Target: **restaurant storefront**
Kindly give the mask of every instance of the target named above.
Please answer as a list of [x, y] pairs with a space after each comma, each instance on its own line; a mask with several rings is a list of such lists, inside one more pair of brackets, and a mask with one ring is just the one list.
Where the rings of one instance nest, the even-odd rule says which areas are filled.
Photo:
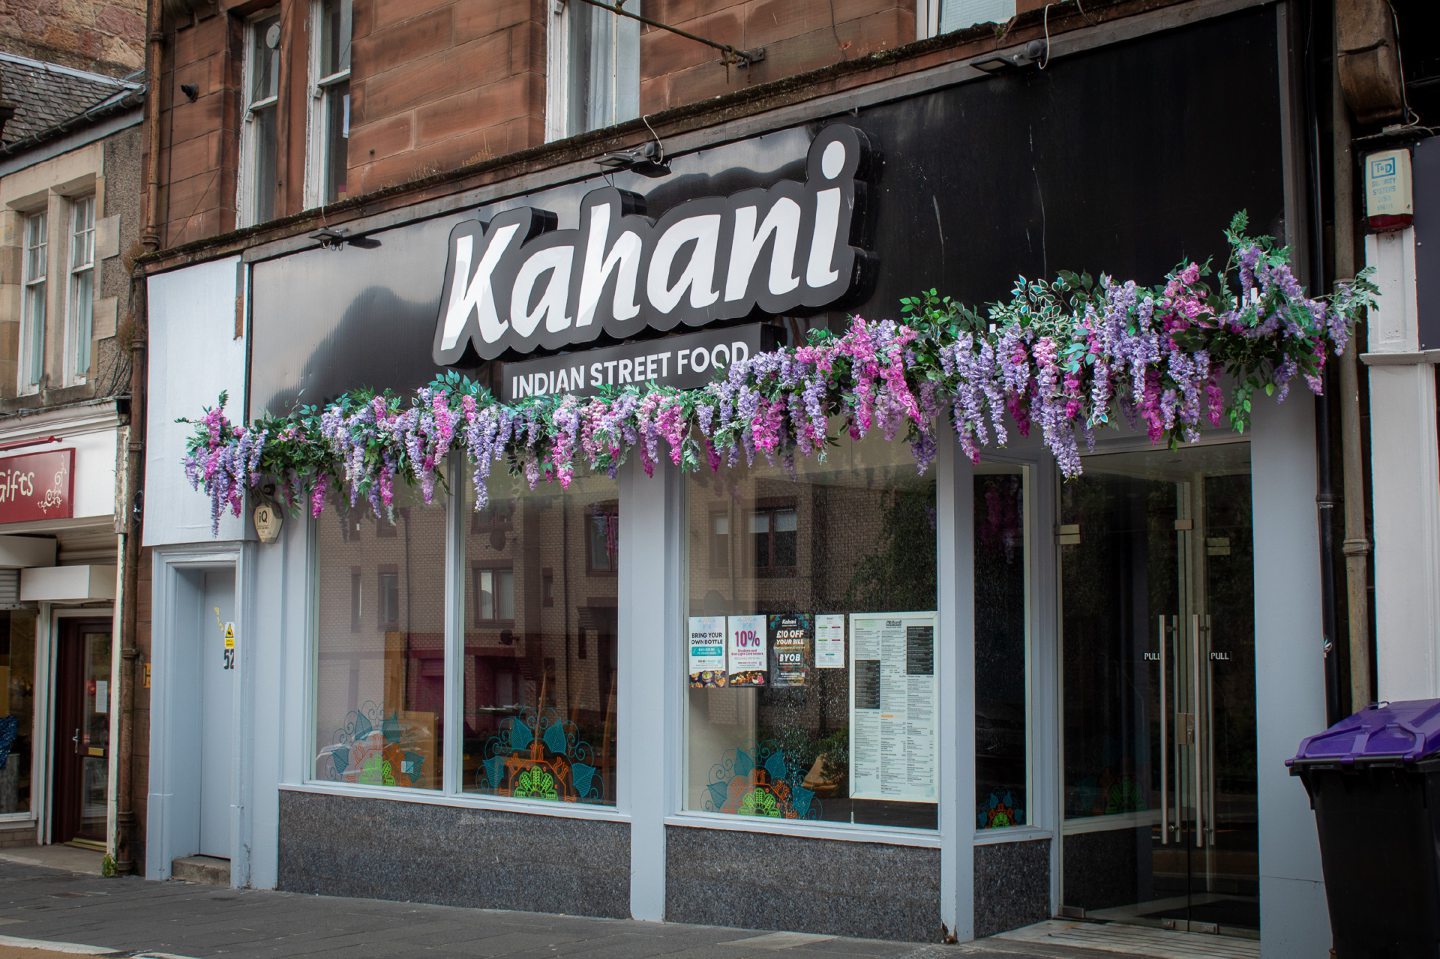
[[[971, 939], [1063, 913], [1254, 937], [1286, 955], [1327, 944], [1323, 892], [1306, 801], [1278, 761], [1323, 719], [1311, 405], [1256, 400], [1252, 433], [1204, 428], [1196, 443], [1166, 450], [1127, 426], [1101, 431], [1079, 477], [1064, 482], [1039, 436], [1018, 436], [974, 464], [945, 429], [924, 472], [904, 439], [843, 437], [821, 458], [740, 460], [717, 470], [680, 471], [665, 455], [534, 487], [498, 464], [482, 486], [457, 456], [430, 497], [400, 482], [378, 510], [333, 493], [318, 518], [288, 513], [277, 530], [224, 516], [213, 540], [203, 498], [178, 491], [186, 428], [167, 423], [213, 402], [217, 379], [249, 418], [323, 400], [360, 385], [414, 391], [450, 366], [486, 382], [502, 399], [655, 381], [690, 386], [771, 343], [803, 344], [806, 328], [844, 329], [848, 316], [896, 317], [901, 297], [929, 288], [975, 304], [1062, 268], [1159, 279], [1179, 260], [1223, 255], [1223, 226], [1242, 208], [1259, 230], [1302, 239], [1284, 7], [1261, 6], [1101, 48], [1068, 50], [1041, 71], [988, 77], [961, 63], [692, 133], [666, 145], [668, 170], [601, 174], [580, 163], [427, 204], [320, 241], [303, 236], [150, 278], [151, 332], [173, 364], [223, 343], [203, 383], [170, 383], [151, 406], [151, 476], [170, 470], [174, 505], [147, 507], [146, 542], [155, 548], [156, 628], [148, 876], [166, 878], [173, 859], [200, 851], [230, 859], [235, 884], [329, 894], [917, 940]], [[191, 792], [187, 750], [197, 734], [227, 769]], [[189, 668], [228, 673], [219, 711], [184, 685]], [[182, 642], [187, 617], [201, 617], [200, 645]], [[1182, 138], [1194, 128], [1225, 129], [1224, 138]], [[497, 304], [491, 287], [529, 293]], [[227, 816], [204, 841], [204, 817]]]

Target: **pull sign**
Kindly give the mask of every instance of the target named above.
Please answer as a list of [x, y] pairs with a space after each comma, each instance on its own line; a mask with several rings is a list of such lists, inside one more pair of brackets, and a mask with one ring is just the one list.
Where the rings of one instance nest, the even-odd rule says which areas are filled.
[[1058, 545], [1064, 546], [1071, 545], [1078, 545], [1081, 541], [1081, 533], [1079, 524], [1063, 524], [1056, 527], [1056, 533]]
[[223, 670], [233, 670], [235, 666], [236, 640], [235, 629], [233, 622], [225, 622], [223, 636]]

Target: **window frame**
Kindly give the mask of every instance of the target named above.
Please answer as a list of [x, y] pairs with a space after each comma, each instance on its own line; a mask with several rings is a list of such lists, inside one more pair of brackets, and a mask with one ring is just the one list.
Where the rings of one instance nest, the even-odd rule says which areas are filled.
[[[1036, 638], [1037, 622], [1042, 614], [1043, 590], [1037, 588], [1041, 580], [1038, 507], [1042, 500], [1038, 488], [1042, 467], [1027, 459], [1002, 454], [987, 456], [985, 472], [977, 470], [970, 473], [971, 484], [982, 475], [1012, 475], [1020, 478], [1022, 519], [1020, 541], [1024, 556], [1023, 564], [1024, 584], [1023, 590], [1024, 634], [1022, 645], [1025, 699], [1024, 707], [1025, 741], [1023, 766], [1025, 773], [1025, 822], [1001, 827], [975, 827], [977, 842], [1004, 842], [1022, 840], [1042, 828], [1048, 818], [1038, 767], [1037, 726], [1041, 720]], [[977, 722], [975, 751], [977, 771], [975, 781], [978, 785], [978, 719]], [[978, 699], [978, 691], [968, 707], [975, 711]], [[978, 790], [971, 800], [975, 802], [978, 810]], [[978, 545], [979, 535], [973, 535], [972, 542]]]
[[[67, 241], [65, 245], [66, 263], [64, 362], [62, 383], [67, 386], [85, 384], [92, 358], [95, 295], [97, 291], [98, 269], [95, 253], [95, 245], [98, 204], [97, 194], [92, 191], [66, 198]], [[89, 283], [89, 298], [84, 318], [79, 315], [78, 289], [81, 277], [87, 273]], [[75, 260], [76, 250], [82, 242], [88, 253], [83, 263], [77, 264]], [[83, 211], [88, 211], [85, 227], [77, 230], [77, 219]]]
[[[49, 209], [42, 208], [20, 213], [23, 218], [21, 249], [21, 321], [19, 327], [19, 349], [17, 357], [17, 391], [19, 395], [32, 395], [39, 392], [45, 378], [45, 364], [44, 359], [50, 288], [50, 274]], [[37, 275], [31, 270], [36, 263], [43, 272]]]
[[[769, 497], [756, 499], [753, 508], [744, 512], [747, 556], [753, 564], [753, 575], [758, 578], [773, 577], [786, 577], [795, 575], [799, 568], [800, 526], [800, 511], [798, 498], [779, 498]], [[775, 563], [776, 518], [781, 512], [794, 513], [796, 528], [790, 531], [795, 537], [795, 561], [785, 566]], [[754, 537], [760, 534], [753, 529], [754, 520], [763, 515], [768, 518], [767, 549], [769, 563], [763, 567], [754, 561]]]
[[[687, 749], [694, 713], [681, 705], [678, 717], [667, 716], [667, 722], [678, 722], [678, 734], [670, 749], [672, 792], [663, 821], [666, 827], [702, 828], [744, 833], [895, 847], [942, 850], [947, 841], [941, 810], [952, 801], [947, 795], [950, 781], [940, 773], [936, 826], [924, 827], [819, 820], [775, 819], [711, 811], [687, 806], [683, 797], [689, 787], [690, 766]], [[689, 481], [678, 483], [676, 511], [681, 521], [678, 561], [681, 565], [679, 589], [682, 601], [675, 615], [674, 636], [683, 639], [689, 626], [683, 598], [689, 596], [694, 566], [685, 536], [685, 518], [690, 516], [692, 485]], [[976, 845], [1041, 838], [1043, 833], [1032, 826], [1008, 830], [976, 831]], [[948, 654], [943, 588], [938, 590], [933, 611], [937, 618], [935, 638], [936, 670], [940, 670]], [[772, 494], [756, 497], [754, 508], [797, 508], [797, 566], [801, 547], [798, 527], [802, 497], [776, 496]], [[667, 682], [674, 684], [684, 698], [690, 683], [685, 653], [682, 649], [667, 670]], [[735, 538], [749, 534], [748, 522], [755, 509], [733, 509]], [[845, 648], [847, 667], [851, 657], [850, 613], [845, 613]], [[937, 749], [945, 749], [945, 729], [939, 724], [944, 708], [937, 713]], [[947, 546], [942, 530], [936, 528], [937, 563], [941, 561], [938, 551]], [[942, 681], [936, 705], [943, 706], [947, 692]], [[737, 551], [740, 575], [744, 575], [745, 554]], [[956, 809], [963, 818], [968, 809], [962, 802]], [[1033, 769], [1033, 751], [1027, 757], [1027, 770]], [[734, 551], [748, 550], [748, 544], [736, 543]], [[937, 477], [936, 504], [942, 495]], [[763, 570], [757, 570], [756, 579], [763, 578]], [[1033, 685], [1033, 675], [1026, 680]]]
[[[258, 149], [256, 127], [259, 114], [267, 109], [275, 111], [277, 137], [275, 163], [277, 171], [279, 166], [278, 135], [282, 86], [280, 78], [284, 63], [283, 55], [277, 57], [277, 70], [274, 95], [257, 100], [253, 99], [253, 80], [255, 75], [257, 43], [264, 43], [257, 35], [261, 24], [273, 18], [282, 31], [281, 40], [276, 49], [278, 54], [284, 47], [284, 30], [280, 6], [276, 5], [251, 15], [244, 21], [243, 38], [239, 166], [237, 173], [236, 228], [242, 228], [265, 222], [259, 218], [259, 199], [262, 186], [258, 181]], [[271, 202], [273, 219], [275, 198], [272, 191]]]
[[[488, 629], [513, 627], [515, 620], [515, 577], [513, 563], [504, 561], [470, 561], [469, 568], [474, 593], [470, 611], [469, 626], [478, 629]], [[510, 573], [510, 617], [501, 616], [497, 592], [493, 587], [500, 573]], [[491, 592], [493, 616], [487, 618], [482, 616], [482, 592], [480, 586], [481, 577], [486, 573], [491, 575], [492, 588]]]
[[[350, 96], [349, 83], [352, 75], [353, 37], [353, 0], [333, 0], [339, 4], [350, 8], [351, 13], [341, 21], [351, 23], [351, 34], [343, 40], [345, 67], [322, 75], [324, 50], [326, 40], [325, 29], [327, 0], [312, 0], [310, 12], [310, 46], [308, 54], [309, 98], [307, 109], [307, 134], [305, 204], [307, 208], [323, 207], [337, 202], [345, 197], [330, 197], [327, 180], [330, 160], [330, 143], [327, 137], [331, 113], [336, 108], [331, 94], [341, 83], [345, 85], [344, 99]], [[348, 107], [341, 107], [346, 111], [345, 124], [348, 157], [348, 136], [351, 120]]]
[[[640, 116], [639, 23], [577, 0], [548, 0], [550, 16], [547, 23], [547, 78], [563, 78], [563, 82], [546, 82], [545, 141], [550, 142], [615, 125]], [[616, 50], [623, 44], [630, 48], [626, 56], [616, 55], [609, 73], [616, 92], [634, 93], [633, 111], [618, 105], [605, 123], [587, 124], [586, 129], [571, 129], [570, 112], [573, 78], [570, 36], [572, 11], [578, 8], [595, 17], [603, 15], [614, 17], [616, 24]], [[639, 13], [641, 9], [641, 0], [631, 0], [626, 9]]]
[[[707, 533], [711, 543], [708, 557], [711, 575], [719, 573], [728, 576], [732, 573], [734, 564], [734, 550], [736, 518], [732, 508], [712, 509], [707, 513], [709, 526]], [[728, 527], [724, 534], [717, 531], [717, 521], [722, 519]], [[723, 545], [723, 550], [717, 548]]]
[[[916, 40], [922, 40], [941, 35], [941, 20], [947, 0], [916, 0]], [[956, 32], [970, 28], [986, 21], [977, 21], [945, 32]], [[1013, 19], [1016, 14], [1016, 0], [1008, 0], [1011, 8], [1009, 19]]]
[[[400, 572], [398, 565], [391, 563], [376, 566], [376, 592], [375, 603], [377, 628], [386, 633], [401, 631], [401, 624], [404, 618], [402, 611]], [[390, 592], [387, 586], [387, 580], [393, 584], [393, 617], [386, 614], [392, 611], [387, 609], [390, 601]]]
[[[303, 683], [304, 742], [307, 746], [282, 789], [313, 794], [345, 796], [570, 819], [623, 823], [630, 822], [631, 805], [616, 779], [617, 793], [613, 804], [558, 802], [466, 791], [461, 737], [447, 737], [437, 759], [440, 764], [440, 782], [435, 788], [372, 785], [318, 778], [313, 759], [324, 745], [317, 724], [320, 644], [319, 557], [319, 528], [329, 517], [311, 517], [307, 510], [302, 528], [305, 541], [306, 625]], [[470, 568], [465, 552], [466, 530], [475, 515], [461, 495], [446, 495], [444, 505], [446, 584], [444, 599], [445, 615], [443, 651], [445, 696], [442, 715], [447, 729], [463, 728], [464, 703], [463, 678], [481, 656], [467, 655], [465, 646], [468, 614], [465, 593], [465, 578]], [[451, 489], [461, 489], [468, 471], [458, 462], [451, 465], [449, 476]], [[342, 565], [351, 575], [361, 568]], [[624, 749], [623, 738], [617, 738], [616, 750]], [[518, 680], [519, 671], [505, 670]], [[618, 657], [612, 667], [618, 671], [620, 664]], [[612, 505], [618, 509], [618, 496]]]
[[[594, 504], [583, 514], [585, 522], [583, 532], [585, 547], [586, 574], [590, 576], [618, 576], [620, 562], [619, 553], [619, 498], [612, 500], [605, 500]], [[607, 537], [609, 524], [614, 524], [616, 544], [614, 555], [609, 557], [609, 566], [595, 564], [591, 536], [593, 520], [603, 516], [607, 524]]]

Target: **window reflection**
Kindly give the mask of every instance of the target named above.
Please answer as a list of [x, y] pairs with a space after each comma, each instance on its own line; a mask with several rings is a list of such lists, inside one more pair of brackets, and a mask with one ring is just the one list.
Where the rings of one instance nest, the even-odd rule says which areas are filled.
[[444, 582], [445, 507], [442, 496], [425, 506], [417, 492], [401, 486], [396, 492], [395, 523], [382, 519], [378, 526], [368, 514], [335, 507], [316, 521], [317, 597], [316, 779], [371, 785], [440, 789], [444, 698]]
[[578, 476], [567, 490], [545, 483], [534, 491], [507, 475], [494, 475], [489, 486], [490, 506], [476, 514], [470, 489], [465, 504], [473, 514], [464, 548], [471, 574], [466, 583], [466, 608], [472, 611], [464, 636], [463, 722], [464, 728], [462, 787], [465, 791], [523, 799], [611, 804], [615, 803], [617, 660], [617, 576], [619, 549], [619, 518], [613, 482], [608, 477]]

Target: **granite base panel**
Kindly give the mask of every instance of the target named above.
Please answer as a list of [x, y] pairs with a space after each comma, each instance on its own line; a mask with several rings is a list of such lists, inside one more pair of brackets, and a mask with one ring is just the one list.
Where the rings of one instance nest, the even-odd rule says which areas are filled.
[[934, 849], [685, 827], [666, 828], [666, 920], [676, 922], [909, 941], [939, 941], [943, 935], [940, 914], [940, 852]]
[[974, 850], [974, 912], [975, 936], [979, 938], [1022, 927], [1051, 918], [1050, 901], [1050, 864], [1051, 840], [1044, 839], [977, 845]]
[[404, 801], [281, 791], [280, 797], [278, 886], [283, 890], [324, 895], [423, 902], [435, 904], [619, 918], [630, 916], [630, 841], [629, 824], [450, 807]]
[[1065, 837], [1063, 904], [1091, 911], [1125, 905], [1152, 898], [1151, 827], [1143, 827], [1076, 833]]

